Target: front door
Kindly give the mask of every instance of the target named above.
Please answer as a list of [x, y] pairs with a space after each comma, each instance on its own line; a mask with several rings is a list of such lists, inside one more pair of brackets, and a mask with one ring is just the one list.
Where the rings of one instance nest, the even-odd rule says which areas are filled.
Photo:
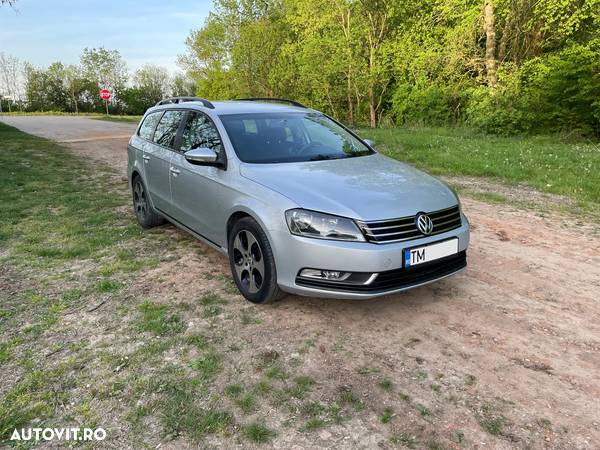
[[219, 167], [192, 164], [185, 159], [184, 153], [189, 150], [202, 147], [209, 148], [216, 152], [218, 156], [218, 161], [225, 161], [226, 157], [219, 133], [211, 119], [201, 112], [190, 112], [182, 132], [180, 151], [174, 153], [171, 163], [171, 187], [174, 209], [173, 214], [174, 218], [204, 237], [220, 245], [224, 245], [223, 238], [226, 219], [221, 204], [221, 199], [229, 191], [225, 182], [228, 176], [227, 171]]

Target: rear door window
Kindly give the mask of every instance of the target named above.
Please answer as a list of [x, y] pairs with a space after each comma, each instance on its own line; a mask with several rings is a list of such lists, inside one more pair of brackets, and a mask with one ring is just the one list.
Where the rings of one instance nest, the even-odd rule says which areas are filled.
[[153, 136], [154, 131], [163, 111], [149, 114], [146, 116], [138, 132], [139, 136], [143, 138], [151, 141]]
[[164, 147], [174, 149], [177, 134], [184, 112], [182, 111], [166, 111], [160, 120], [156, 128], [153, 139], [155, 143]]

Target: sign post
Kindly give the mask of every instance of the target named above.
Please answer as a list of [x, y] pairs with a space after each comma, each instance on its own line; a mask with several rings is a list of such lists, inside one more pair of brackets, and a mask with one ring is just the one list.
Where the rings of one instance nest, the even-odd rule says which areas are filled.
[[111, 95], [110, 91], [106, 89], [102, 89], [100, 92], [100, 96], [105, 102], [106, 110], [106, 114], [109, 115], [108, 105], [108, 101], [111, 97]]

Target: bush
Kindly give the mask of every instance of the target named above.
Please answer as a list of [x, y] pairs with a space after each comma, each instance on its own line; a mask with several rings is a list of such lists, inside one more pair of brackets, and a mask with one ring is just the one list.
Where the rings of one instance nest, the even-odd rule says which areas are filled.
[[398, 84], [395, 89], [392, 100], [392, 114], [398, 124], [417, 124], [440, 125], [447, 125], [455, 123], [459, 119], [460, 105], [461, 104], [460, 97], [453, 91], [455, 87], [449, 86], [445, 86], [435, 83], [420, 82], [414, 85], [406, 83]]
[[512, 134], [522, 132], [536, 132], [548, 130], [567, 130], [589, 135], [600, 136], [600, 40], [596, 39], [585, 45], [573, 45], [559, 52], [532, 59], [526, 62], [517, 70], [501, 73], [498, 87], [494, 91], [484, 87], [472, 90], [467, 115], [468, 123], [485, 131], [500, 134]]

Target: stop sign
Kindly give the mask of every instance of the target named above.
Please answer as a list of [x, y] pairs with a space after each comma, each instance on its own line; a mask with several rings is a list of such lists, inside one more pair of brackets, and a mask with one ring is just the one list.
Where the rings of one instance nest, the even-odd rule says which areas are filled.
[[111, 94], [109, 90], [105, 89], [102, 89], [100, 92], [100, 97], [104, 100], [108, 100], [111, 98]]

